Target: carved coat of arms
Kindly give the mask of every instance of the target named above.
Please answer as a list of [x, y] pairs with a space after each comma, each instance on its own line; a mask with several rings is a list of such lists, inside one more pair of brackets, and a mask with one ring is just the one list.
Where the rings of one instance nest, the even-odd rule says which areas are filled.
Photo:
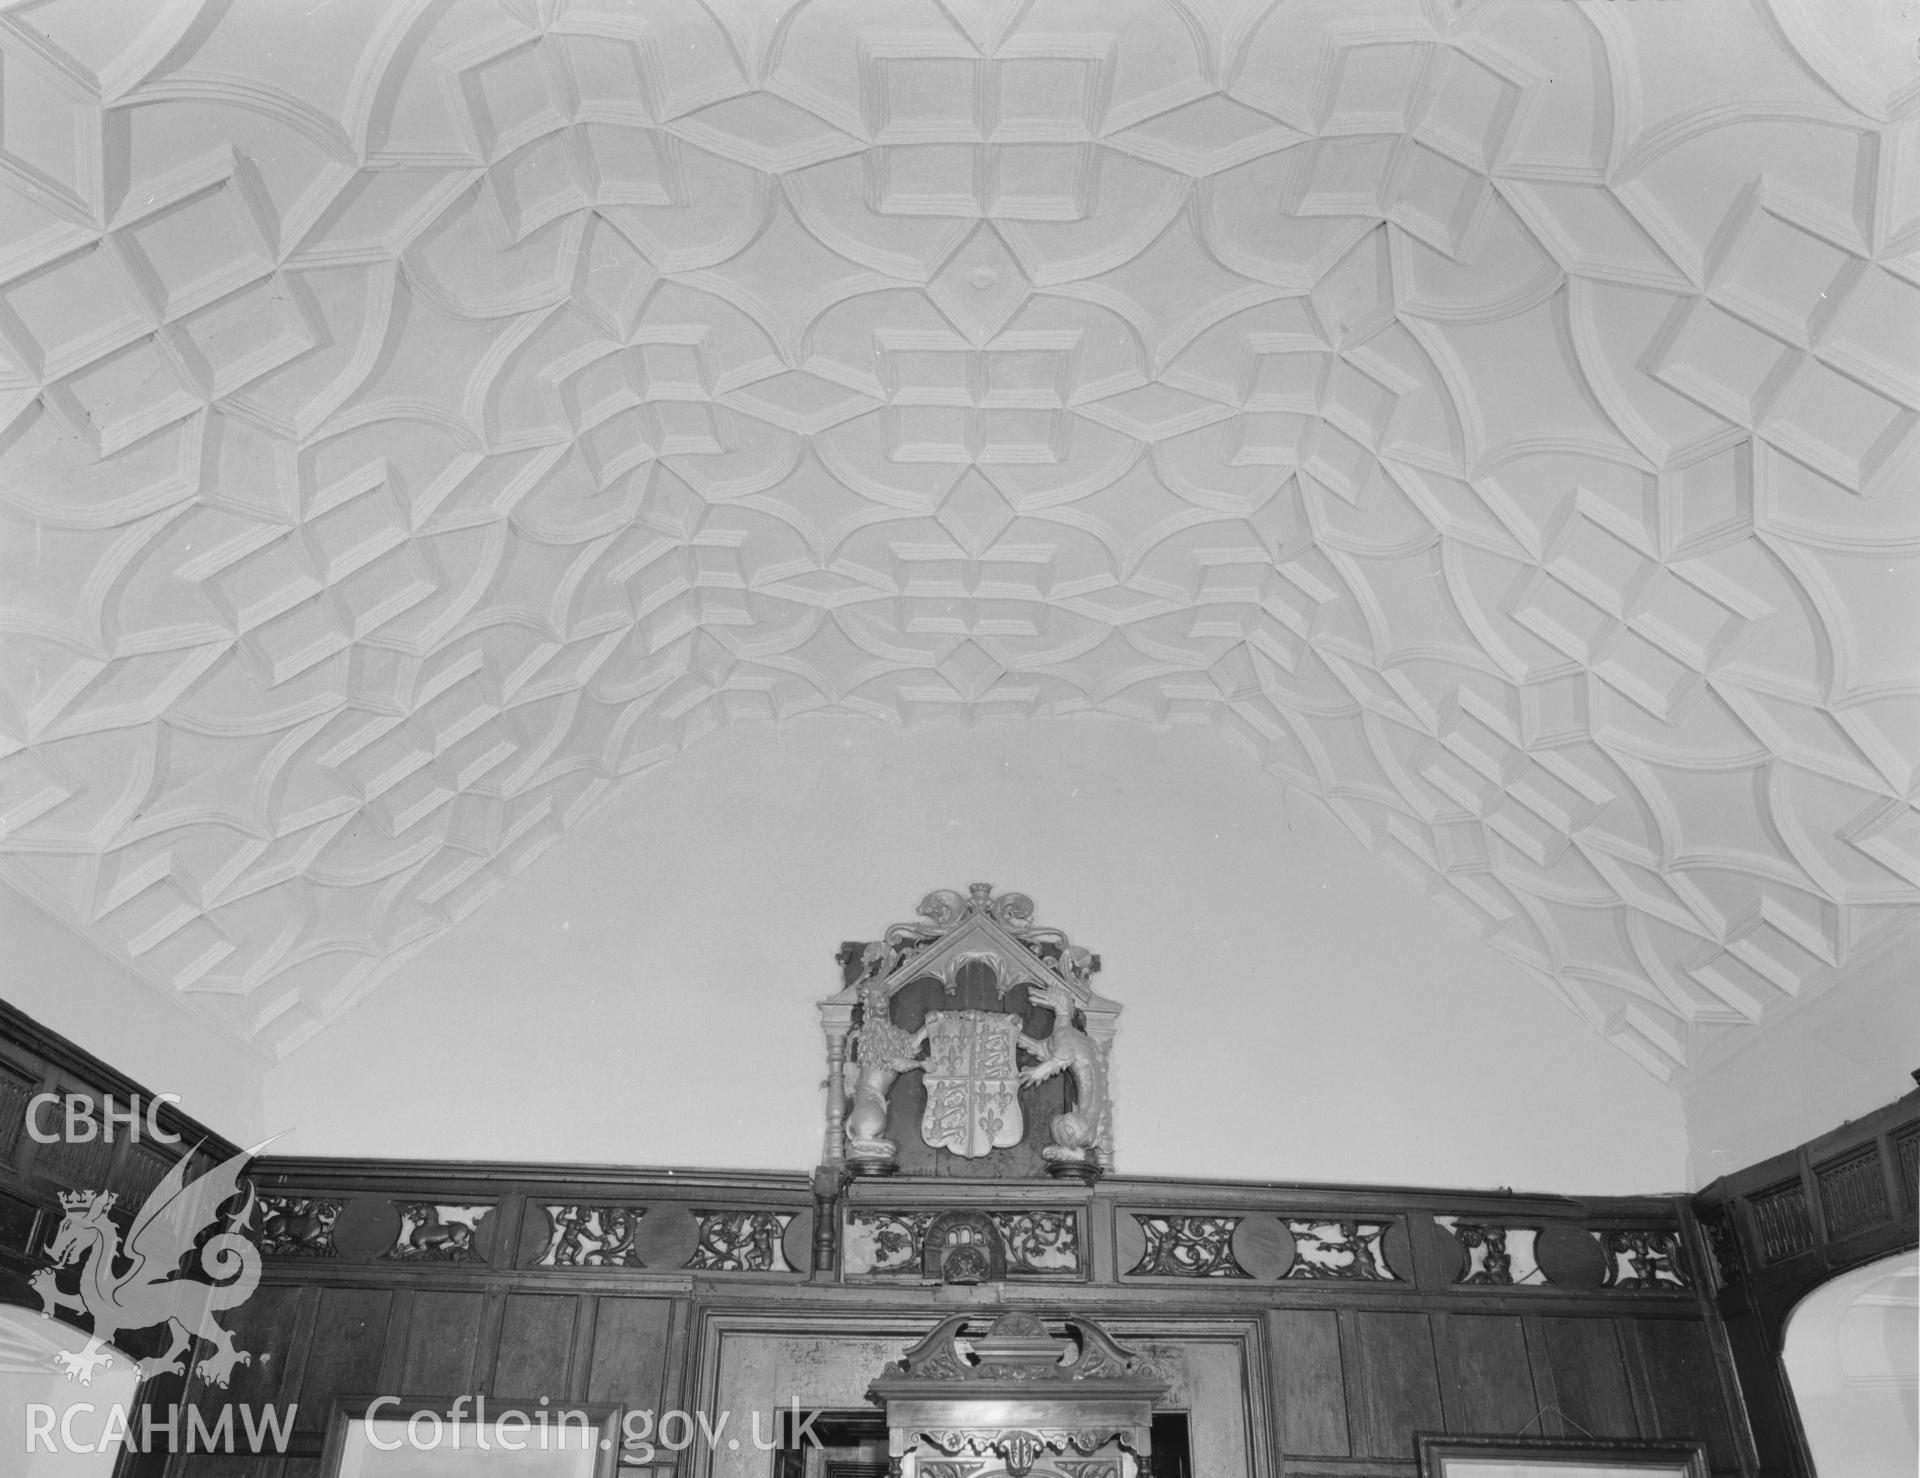
[[992, 1150], [1019, 1144], [1025, 1129], [1018, 1097], [1022, 1076], [1016, 1059], [1022, 1021], [1010, 1013], [962, 1011], [930, 1013], [925, 1020], [929, 1054], [922, 1067], [926, 1101], [921, 1133], [929, 1147], [946, 1149], [965, 1158], [979, 1158]]

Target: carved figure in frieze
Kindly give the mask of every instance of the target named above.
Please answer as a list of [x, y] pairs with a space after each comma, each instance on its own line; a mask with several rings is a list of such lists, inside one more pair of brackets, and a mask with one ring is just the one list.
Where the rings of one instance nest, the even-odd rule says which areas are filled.
[[1028, 999], [1053, 1011], [1053, 1030], [1043, 1042], [1022, 1035], [1019, 1045], [1040, 1060], [1023, 1074], [1024, 1083], [1034, 1086], [1062, 1073], [1071, 1073], [1076, 1091], [1076, 1107], [1051, 1119], [1052, 1144], [1042, 1151], [1047, 1160], [1063, 1167], [1082, 1167], [1090, 1176], [1099, 1172], [1098, 1148], [1106, 1131], [1110, 1106], [1107, 1090], [1107, 1065], [1101, 1047], [1073, 1022], [1077, 1003], [1067, 986], [1052, 981], [1029, 985]]
[[1683, 1288], [1691, 1286], [1684, 1272], [1678, 1233], [1673, 1231], [1618, 1229], [1591, 1233], [1601, 1243], [1608, 1258], [1608, 1268], [1601, 1286], [1620, 1289]]
[[762, 1211], [697, 1210], [692, 1213], [699, 1222], [696, 1249], [684, 1267], [697, 1271], [745, 1272], [794, 1272], [784, 1253], [783, 1240], [794, 1214]]
[[262, 1195], [257, 1202], [261, 1220], [254, 1237], [261, 1251], [268, 1256], [300, 1256], [331, 1257], [337, 1255], [332, 1243], [333, 1226], [341, 1208], [341, 1202], [310, 1197], [283, 1197]]
[[1337, 1279], [1361, 1281], [1397, 1281], [1386, 1261], [1383, 1246], [1389, 1223], [1347, 1220], [1327, 1221], [1289, 1219], [1286, 1224], [1295, 1242], [1295, 1260], [1284, 1275], [1288, 1279]]
[[1507, 1229], [1501, 1226], [1462, 1222], [1454, 1226], [1455, 1237], [1469, 1254], [1471, 1271], [1459, 1281], [1465, 1284], [1508, 1285], [1513, 1283], [1512, 1256], [1507, 1249]]
[[862, 1023], [853, 1031], [847, 1066], [849, 1106], [846, 1123], [849, 1157], [856, 1162], [891, 1163], [897, 1152], [897, 1144], [884, 1136], [888, 1117], [888, 1093], [901, 1073], [920, 1069], [916, 1055], [928, 1037], [925, 1030], [912, 1034], [892, 1022], [884, 982], [870, 978], [861, 988]]
[[646, 1212], [641, 1208], [619, 1206], [549, 1205], [545, 1208], [551, 1225], [549, 1245], [538, 1261], [539, 1266], [568, 1267], [644, 1267], [635, 1244], [639, 1223]]
[[386, 1256], [392, 1259], [461, 1262], [473, 1260], [477, 1254], [474, 1244], [479, 1222], [492, 1210], [491, 1206], [457, 1206], [428, 1203], [410, 1203], [401, 1206], [402, 1228], [395, 1245]]

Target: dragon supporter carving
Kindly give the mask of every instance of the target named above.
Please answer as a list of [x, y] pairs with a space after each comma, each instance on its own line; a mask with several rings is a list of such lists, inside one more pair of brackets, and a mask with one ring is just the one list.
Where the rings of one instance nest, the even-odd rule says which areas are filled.
[[854, 1175], [1033, 1173], [1093, 1180], [1112, 1164], [1113, 1147], [1108, 1058], [1120, 1007], [1091, 989], [1100, 959], [1056, 929], [1036, 927], [1032, 899], [976, 882], [965, 892], [937, 889], [921, 899], [917, 921], [892, 925], [879, 940], [850, 943], [840, 951], [844, 990], [820, 1004], [830, 1072], [825, 1161]]

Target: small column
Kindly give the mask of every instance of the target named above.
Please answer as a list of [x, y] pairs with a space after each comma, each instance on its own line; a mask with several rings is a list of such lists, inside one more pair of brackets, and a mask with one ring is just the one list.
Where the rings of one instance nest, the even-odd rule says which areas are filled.
[[1116, 1106], [1112, 1047], [1116, 1036], [1121, 1004], [1091, 993], [1082, 1010], [1088, 1035], [1101, 1053], [1106, 1070], [1108, 1109], [1106, 1123], [1099, 1140], [1100, 1163], [1103, 1171], [1111, 1172], [1115, 1169], [1113, 1122]]
[[821, 1008], [827, 1063], [826, 1108], [822, 1163], [837, 1166], [844, 1164], [846, 1143], [845, 1124], [848, 1107], [845, 1080], [847, 1041], [851, 1026], [852, 1006], [831, 1002], [823, 1002]]

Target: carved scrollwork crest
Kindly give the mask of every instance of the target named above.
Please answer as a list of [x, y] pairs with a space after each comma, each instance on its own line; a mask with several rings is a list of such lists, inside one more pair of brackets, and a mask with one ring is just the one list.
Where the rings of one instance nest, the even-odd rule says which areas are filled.
[[1155, 1382], [1159, 1376], [1145, 1356], [1123, 1346], [1091, 1320], [1071, 1316], [1062, 1320], [1064, 1332], [1056, 1335], [1042, 1318], [1022, 1310], [1000, 1313], [984, 1331], [976, 1331], [981, 1317], [970, 1313], [948, 1318], [886, 1370], [875, 1388], [892, 1379], [974, 1382], [1019, 1381], [1069, 1386], [1087, 1381]]
[[[942, 1322], [873, 1381], [868, 1396], [886, 1409], [891, 1450], [954, 1458], [966, 1453], [1000, 1458], [1013, 1478], [1024, 1478], [1046, 1454], [1077, 1454], [1086, 1459], [1115, 1443], [1143, 1457], [1151, 1452], [1152, 1404], [1166, 1395], [1170, 1384], [1141, 1353], [1124, 1347], [1091, 1320], [1072, 1316], [1047, 1320], [1027, 1311], [1005, 1310], [986, 1323], [979, 1314], [959, 1314]], [[1097, 1478], [1090, 1468], [1080, 1478]]]

